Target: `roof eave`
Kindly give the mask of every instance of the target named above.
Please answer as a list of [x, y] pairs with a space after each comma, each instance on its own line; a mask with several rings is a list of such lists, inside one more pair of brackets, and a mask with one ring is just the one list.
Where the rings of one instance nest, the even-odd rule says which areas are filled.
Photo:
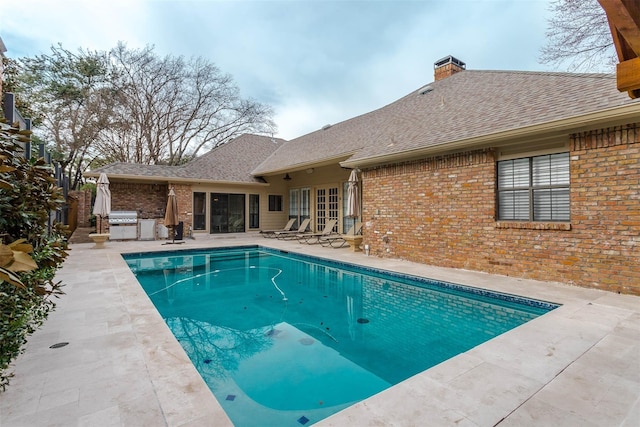
[[611, 126], [622, 124], [631, 120], [637, 121], [640, 116], [640, 102], [604, 110], [589, 114], [534, 125], [480, 136], [413, 150], [356, 159], [347, 159], [339, 164], [344, 168], [361, 168], [370, 167], [427, 157], [435, 155], [460, 151], [473, 148], [496, 147], [520, 143], [524, 140], [541, 136], [547, 137], [554, 134], [558, 135], [575, 132], [582, 129], [597, 128], [604, 124]]
[[254, 176], [269, 176], [300, 171], [313, 167], [314, 168], [339, 164], [348, 159], [355, 153], [351, 152], [345, 154], [345, 153], [329, 158], [325, 158], [320, 161], [312, 161], [293, 164], [289, 166], [280, 168], [261, 171], [256, 172], [255, 169], [251, 174]]
[[[127, 180], [141, 182], [158, 182], [158, 181], [174, 183], [192, 183], [205, 184], [228, 185], [239, 185], [262, 186], [269, 186], [269, 183], [233, 181], [189, 178], [158, 176], [144, 176], [127, 174], [107, 173], [108, 179]], [[83, 174], [86, 177], [92, 177], [97, 178], [100, 173], [91, 172], [87, 172]]]

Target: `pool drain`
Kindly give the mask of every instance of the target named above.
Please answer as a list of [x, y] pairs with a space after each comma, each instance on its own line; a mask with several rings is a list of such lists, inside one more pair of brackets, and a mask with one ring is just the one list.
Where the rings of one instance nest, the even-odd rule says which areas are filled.
[[50, 346], [49, 348], [54, 349], [60, 348], [65, 346], [69, 344], [68, 342], [59, 342], [61, 343], [57, 343]]
[[357, 323], [364, 324], [369, 323], [369, 319], [363, 318], [358, 318], [357, 321]]

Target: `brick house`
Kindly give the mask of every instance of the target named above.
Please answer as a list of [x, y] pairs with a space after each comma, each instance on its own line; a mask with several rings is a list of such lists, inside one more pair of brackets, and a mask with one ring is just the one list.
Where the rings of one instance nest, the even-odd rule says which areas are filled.
[[220, 233], [257, 231], [261, 227], [279, 227], [286, 218], [282, 202], [285, 191], [285, 183], [270, 185], [264, 180], [251, 174], [253, 169], [285, 142], [281, 139], [254, 135], [243, 135], [184, 165], [178, 166], [144, 165], [125, 163], [114, 163], [86, 174], [89, 177], [96, 177], [103, 172], [109, 177], [112, 200], [111, 211], [136, 211], [139, 219], [153, 219], [162, 225], [166, 207], [169, 188], [173, 188], [178, 200], [179, 220], [184, 223], [185, 231], [196, 234], [205, 232]]
[[346, 218], [346, 182], [352, 168], [361, 172], [363, 240], [371, 255], [404, 259], [428, 264], [566, 283], [640, 295], [640, 103], [617, 91], [615, 75], [599, 74], [468, 70], [463, 62], [448, 56], [435, 63], [434, 81], [386, 106], [289, 141], [245, 135], [182, 167], [169, 167], [114, 164], [93, 173], [106, 172], [112, 182], [114, 209], [135, 209], [150, 217], [162, 217], [168, 186], [175, 187], [183, 207], [182, 217], [196, 233], [247, 232], [280, 227], [290, 218], [311, 218], [314, 230], [321, 229], [327, 219], [338, 219], [337, 231], [344, 232], [352, 219]]

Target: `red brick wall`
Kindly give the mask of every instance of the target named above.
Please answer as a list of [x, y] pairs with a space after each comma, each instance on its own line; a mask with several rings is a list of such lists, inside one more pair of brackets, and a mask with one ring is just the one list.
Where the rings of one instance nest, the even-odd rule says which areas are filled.
[[[179, 221], [184, 221], [184, 235], [187, 235], [190, 226], [192, 226], [192, 215], [187, 215], [193, 212], [193, 191], [191, 185], [169, 183], [169, 187], [173, 187], [175, 193], [177, 198], [178, 210], [178, 215]], [[166, 198], [165, 200], [165, 208], [166, 206]]]
[[112, 182], [109, 186], [111, 193], [111, 211], [137, 211], [139, 219], [157, 219], [160, 225], [164, 219], [164, 214], [167, 207], [167, 197], [169, 193], [169, 188], [173, 187], [173, 191], [175, 192], [178, 199], [178, 216], [180, 220], [184, 222], [184, 231], [186, 232], [191, 224], [192, 215], [186, 215], [192, 212], [193, 197], [191, 187], [191, 185], [179, 184], [151, 184]]
[[636, 124], [573, 135], [571, 139], [571, 176], [572, 228], [577, 240], [575, 254], [570, 267], [579, 269], [580, 276], [575, 279], [578, 284], [640, 295], [640, 122]]
[[109, 186], [112, 196], [112, 200], [111, 211], [118, 211], [122, 210], [129, 211], [137, 211], [139, 219], [153, 219], [162, 218], [165, 212], [168, 192], [168, 188], [166, 184], [153, 184], [113, 182]]
[[112, 211], [122, 210], [137, 211], [139, 219], [156, 219], [158, 224], [162, 224], [163, 222], [166, 209], [169, 188], [173, 187], [177, 197], [179, 215], [179, 220], [184, 222], [184, 232], [186, 236], [189, 228], [192, 224], [192, 215], [187, 214], [192, 212], [192, 202], [193, 198], [191, 185], [179, 184], [154, 184], [134, 183], [112, 182], [110, 186], [112, 197]]
[[534, 223], [496, 222], [495, 217], [495, 159], [491, 150], [469, 152], [370, 169], [363, 172], [363, 201], [364, 243], [369, 245], [371, 254], [386, 257], [393, 257], [434, 265], [475, 270], [518, 277], [557, 281], [578, 285], [640, 295], [640, 198], [640, 125], [630, 125], [625, 127], [571, 136], [571, 223]]

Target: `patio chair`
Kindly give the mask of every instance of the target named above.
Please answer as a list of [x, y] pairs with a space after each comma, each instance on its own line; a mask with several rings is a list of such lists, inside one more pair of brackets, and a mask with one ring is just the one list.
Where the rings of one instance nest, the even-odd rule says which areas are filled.
[[276, 230], [261, 230], [260, 233], [261, 234], [266, 238], [275, 238], [276, 236], [275, 232], [286, 232], [291, 231], [291, 229], [296, 221], [296, 218], [291, 218], [287, 223], [282, 229]]
[[276, 231], [274, 234], [277, 239], [286, 240], [296, 238], [296, 236], [300, 234], [305, 232], [311, 220], [307, 218], [302, 221], [298, 230], [282, 231]]
[[[319, 243], [323, 246], [330, 246], [334, 248], [340, 248], [348, 244], [344, 234], [340, 234], [336, 235], [332, 235], [321, 237]], [[362, 223], [358, 221], [349, 229], [346, 235], [359, 235], [362, 230]]]
[[332, 220], [328, 220], [322, 232], [318, 233], [308, 233], [298, 234], [296, 237], [300, 243], [315, 244], [320, 243], [320, 239], [331, 235], [336, 234], [333, 229], [338, 221], [334, 219], [330, 219]]

